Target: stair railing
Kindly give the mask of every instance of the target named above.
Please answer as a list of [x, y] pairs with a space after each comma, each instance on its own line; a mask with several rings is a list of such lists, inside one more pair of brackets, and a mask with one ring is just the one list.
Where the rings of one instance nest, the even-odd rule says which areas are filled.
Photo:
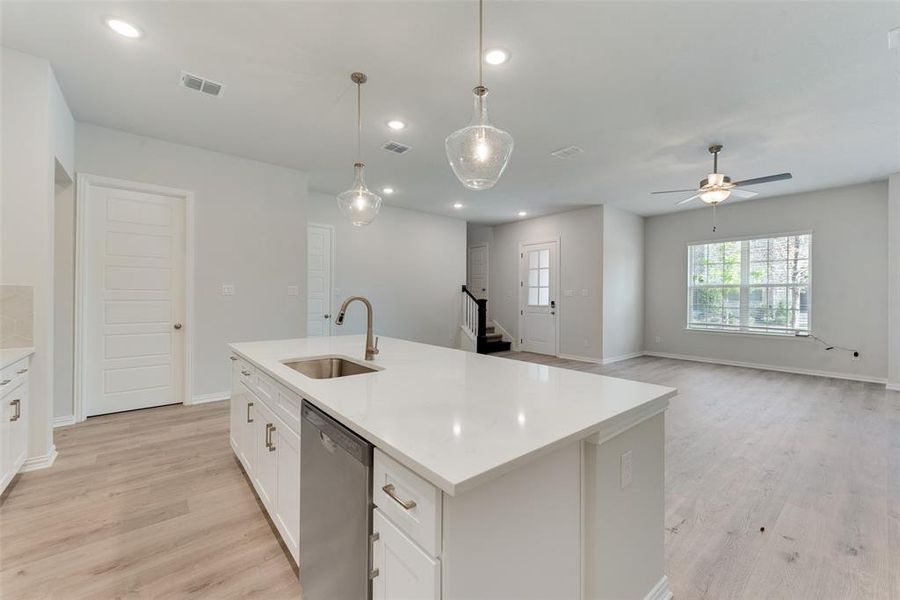
[[463, 300], [462, 305], [462, 319], [463, 327], [466, 331], [476, 342], [476, 353], [487, 354], [487, 299], [479, 299], [469, 291], [466, 285], [462, 285]]

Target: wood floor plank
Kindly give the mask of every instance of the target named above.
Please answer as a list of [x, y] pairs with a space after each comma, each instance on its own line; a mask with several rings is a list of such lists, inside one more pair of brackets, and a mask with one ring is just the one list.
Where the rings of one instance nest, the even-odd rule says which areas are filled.
[[[648, 357], [603, 366], [525, 353], [502, 353], [509, 358], [678, 387], [666, 417], [666, 562], [670, 585], [677, 599], [900, 600], [900, 394], [871, 384]], [[198, 598], [300, 598], [300, 586], [295, 572], [232, 453], [228, 440], [228, 406], [223, 402], [190, 407], [172, 406], [98, 417], [54, 431], [59, 457], [53, 468], [21, 474], [0, 504], [0, 597], [17, 599]]]

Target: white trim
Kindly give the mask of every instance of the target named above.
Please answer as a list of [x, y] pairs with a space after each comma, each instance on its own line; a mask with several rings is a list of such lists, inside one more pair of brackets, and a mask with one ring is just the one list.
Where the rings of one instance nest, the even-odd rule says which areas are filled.
[[889, 382], [885, 384], [886, 390], [891, 391], [896, 391], [900, 392], [900, 382]]
[[799, 335], [792, 333], [778, 333], [772, 332], [768, 333], [762, 332], [754, 332], [742, 330], [732, 330], [709, 328], [698, 328], [684, 327], [682, 331], [693, 333], [698, 333], [718, 335], [739, 336], [760, 339], [804, 340], [811, 340], [811, 332]]
[[[336, 275], [336, 230], [334, 225], [324, 223], [307, 221], [307, 246], [303, 251], [308, 254], [308, 240], [309, 226], [318, 227], [330, 230], [330, 279], [329, 284], [327, 313], [333, 317], [333, 312], [335, 299], [334, 295]], [[308, 282], [307, 265], [304, 265], [303, 272], [305, 278], [303, 285], [305, 293], [304, 302], [304, 308], [308, 305], [309, 298], [308, 297], [309, 290]], [[331, 336], [333, 333], [332, 319], [329, 317], [326, 335]], [[304, 316], [304, 332], [308, 335], [306, 328], [308, 320], [308, 312]]]
[[571, 360], [590, 363], [601, 365], [604, 364], [603, 360], [599, 358], [576, 355], [561, 353], [557, 353], [555, 357], [566, 360]]
[[668, 579], [666, 575], [663, 576], [645, 597], [644, 600], [670, 600], [674, 597], [668, 585]]
[[76, 177], [76, 195], [75, 199], [76, 219], [75, 262], [75, 329], [74, 352], [74, 413], [75, 423], [86, 420], [84, 401], [85, 396], [83, 370], [84, 338], [84, 299], [85, 285], [83, 279], [85, 212], [83, 203], [87, 201], [89, 186], [96, 185], [184, 198], [185, 204], [185, 288], [185, 326], [183, 389], [185, 399], [192, 398], [193, 386], [192, 376], [194, 335], [194, 218], [194, 192], [141, 182], [136, 182], [79, 172]]
[[710, 358], [697, 356], [645, 351], [643, 355], [665, 358], [731, 366], [789, 373], [814, 376], [879, 384], [886, 384], [886, 378], [875, 377], [846, 373], [776, 366], [763, 364]]
[[504, 340], [511, 342], [511, 350], [518, 351], [518, 340], [511, 335], [506, 329], [495, 320], [490, 320], [496, 330], [499, 330]]
[[610, 357], [606, 357], [602, 359], [601, 364], [607, 365], [627, 360], [644, 356], [645, 353], [642, 351], [631, 353]]
[[190, 402], [185, 404], [195, 405], [226, 400], [231, 399], [231, 392], [228, 391], [214, 393], [202, 394], [193, 396]]
[[[519, 242], [518, 249], [521, 258], [517, 264], [516, 278], [520, 280], [520, 286], [517, 291], [518, 295], [517, 306], [520, 312], [518, 316], [518, 331], [521, 336], [523, 329], [523, 319], [524, 303], [527, 302], [525, 297], [523, 276], [524, 246], [530, 245], [556, 243], [556, 250], [554, 263], [555, 285], [551, 285], [550, 292], [555, 292], [555, 298], [549, 298], [556, 303], [555, 314], [555, 339], [553, 352], [549, 355], [557, 355], [560, 345], [560, 309], [561, 303], [558, 296], [561, 288], [561, 237], [557, 236], [538, 240]], [[520, 345], [516, 343], [517, 351]], [[517, 338], [514, 342], [518, 342]]]
[[54, 463], [58, 455], [55, 444], [50, 447], [49, 452], [44, 455], [28, 458], [19, 470], [19, 472], [27, 472], [51, 467]]
[[53, 428], [65, 426], [72, 425], [76, 423], [75, 416], [73, 415], [54, 417], [52, 424]]

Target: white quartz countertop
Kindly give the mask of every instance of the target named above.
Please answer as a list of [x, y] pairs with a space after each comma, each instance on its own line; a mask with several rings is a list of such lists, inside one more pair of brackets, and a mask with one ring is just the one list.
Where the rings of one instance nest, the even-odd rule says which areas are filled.
[[365, 336], [353, 335], [230, 344], [233, 350], [449, 495], [459, 494], [562, 446], [589, 436], [620, 431], [665, 408], [676, 389], [384, 337], [380, 338], [380, 353], [371, 363], [381, 371], [332, 379], [311, 379], [281, 363], [297, 359], [337, 354], [363, 363]]
[[0, 349], [0, 369], [5, 368], [34, 353], [34, 348], [30, 347], [22, 347], [18, 348], [8, 348]]

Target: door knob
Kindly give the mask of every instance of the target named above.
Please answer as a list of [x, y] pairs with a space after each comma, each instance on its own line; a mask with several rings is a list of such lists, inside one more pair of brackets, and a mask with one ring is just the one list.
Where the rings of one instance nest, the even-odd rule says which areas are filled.
[[174, 329], [179, 330], [182, 328], [182, 324], [180, 323], [175, 323], [174, 325]]

